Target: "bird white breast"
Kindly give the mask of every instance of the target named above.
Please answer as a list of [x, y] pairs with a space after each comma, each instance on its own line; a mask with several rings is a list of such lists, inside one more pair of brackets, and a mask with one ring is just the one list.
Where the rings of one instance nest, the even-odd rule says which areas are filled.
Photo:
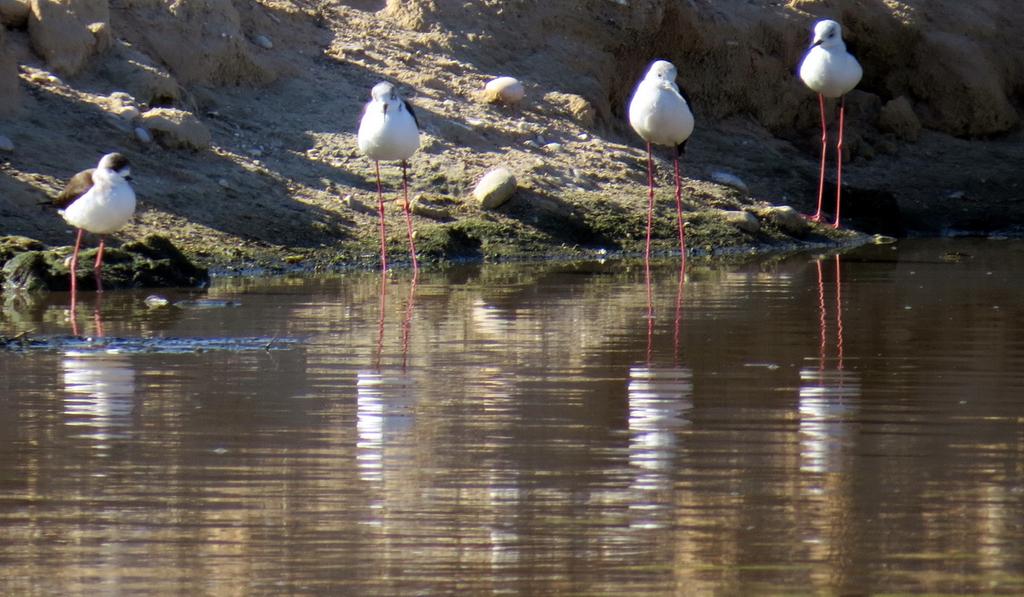
[[357, 136], [359, 149], [370, 159], [382, 161], [401, 161], [409, 159], [419, 147], [419, 133], [414, 119], [400, 102], [391, 102], [386, 114], [381, 103], [371, 101], [361, 121]]
[[95, 234], [107, 234], [117, 231], [129, 222], [134, 213], [136, 205], [135, 193], [127, 182], [121, 181], [110, 185], [96, 185], [65, 209], [61, 214], [69, 224]]
[[687, 140], [694, 130], [694, 119], [691, 111], [680, 94], [663, 83], [645, 80], [639, 85], [630, 103], [628, 112], [630, 124], [637, 133], [648, 142], [659, 145], [675, 146]]
[[820, 47], [814, 47], [809, 52], [801, 64], [799, 73], [801, 78], [810, 89], [830, 98], [836, 98], [844, 95], [854, 89], [861, 79], [863, 72], [861, 67], [855, 58], [844, 49], [830, 50]]

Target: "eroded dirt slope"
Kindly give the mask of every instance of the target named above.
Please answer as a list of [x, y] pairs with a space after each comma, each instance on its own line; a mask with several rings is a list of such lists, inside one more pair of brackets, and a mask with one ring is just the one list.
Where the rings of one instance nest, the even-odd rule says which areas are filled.
[[[412, 162], [413, 188], [424, 204], [416, 223], [426, 252], [484, 255], [553, 251], [575, 245], [635, 248], [642, 230], [645, 172], [642, 145], [624, 124], [625, 102], [647, 63], [654, 57], [673, 59], [694, 102], [699, 124], [684, 161], [689, 209], [751, 209], [770, 203], [810, 209], [815, 193], [818, 137], [815, 101], [793, 75], [816, 17], [840, 18], [867, 75], [849, 101], [847, 213], [853, 226], [893, 233], [948, 230], [1011, 231], [1023, 225], [1019, 108], [1024, 90], [1024, 16], [1013, 1], [770, 1], [586, 0], [582, 2], [411, 0], [407, 1], [195, 0], [32, 0], [25, 21], [6, 15], [0, 74], [0, 133], [14, 141], [0, 177], [0, 232], [66, 244], [71, 233], [59, 218], [36, 203], [106, 151], [123, 150], [132, 160], [141, 207], [136, 222], [118, 236], [127, 240], [159, 230], [209, 262], [253, 259], [353, 259], [373, 255], [374, 184], [371, 166], [356, 150], [354, 132], [370, 87], [381, 78], [398, 81], [417, 107], [424, 132], [422, 150]], [[197, 150], [138, 139], [148, 111], [163, 106], [188, 112], [210, 133], [209, 146]], [[514, 172], [521, 187], [514, 200], [494, 213], [482, 213], [468, 197], [473, 184], [485, 171], [501, 164]], [[695, 242], [739, 244], [778, 239], [769, 223], [758, 233], [742, 232], [698, 213], [691, 221]], [[486, 80], [508, 74], [524, 81], [527, 98], [515, 108], [486, 103], [479, 94]], [[745, 193], [711, 182], [715, 171], [739, 175], [750, 189]], [[667, 192], [657, 230], [667, 243], [674, 237]], [[394, 245], [401, 247], [400, 212], [392, 208]], [[398, 169], [385, 165], [386, 185], [398, 187]], [[667, 183], [665, 160], [660, 161], [659, 181]]]

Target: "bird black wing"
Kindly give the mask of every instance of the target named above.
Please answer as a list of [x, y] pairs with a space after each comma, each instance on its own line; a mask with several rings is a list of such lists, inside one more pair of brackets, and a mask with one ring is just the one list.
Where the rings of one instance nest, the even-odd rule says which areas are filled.
[[691, 112], [691, 113], [696, 119], [696, 114], [693, 109], [693, 105], [691, 99], [687, 93], [684, 89], [680, 88], [680, 94], [683, 98]]
[[67, 208], [72, 203], [87, 192], [93, 185], [93, 175], [96, 168], [91, 168], [86, 170], [79, 172], [72, 177], [62, 191], [52, 199], [52, 204], [61, 209]]
[[[693, 109], [693, 106], [690, 98], [687, 93], [684, 89], [680, 88], [680, 94], [683, 98], [687, 105], [687, 106], [695, 120], [696, 120], [696, 115]], [[686, 144], [688, 141], [688, 139], [676, 146], [677, 156], [681, 157], [684, 153]]]
[[405, 108], [412, 116], [418, 130], [420, 128], [420, 124], [411, 103], [408, 100], [402, 99], [402, 102]]

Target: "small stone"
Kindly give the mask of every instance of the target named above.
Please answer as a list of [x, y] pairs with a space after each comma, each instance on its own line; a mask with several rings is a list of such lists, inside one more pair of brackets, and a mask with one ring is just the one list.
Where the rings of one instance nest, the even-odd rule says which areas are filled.
[[557, 153], [562, 151], [563, 147], [560, 143], [554, 142], [544, 144], [543, 149], [551, 153]]
[[525, 90], [523, 85], [518, 79], [508, 76], [503, 76], [492, 80], [487, 83], [484, 88], [484, 96], [485, 100], [491, 103], [502, 103], [508, 105], [514, 105], [520, 102], [525, 96]]
[[773, 222], [784, 232], [791, 235], [800, 235], [807, 231], [809, 224], [806, 218], [802, 216], [799, 212], [790, 206], [774, 206], [762, 213], [763, 217]]
[[722, 214], [723, 219], [728, 223], [745, 232], [753, 234], [760, 230], [760, 222], [754, 214], [746, 211], [724, 211]]
[[170, 301], [165, 297], [156, 294], [147, 296], [144, 300], [144, 303], [150, 308], [161, 308], [166, 307], [170, 305]]
[[273, 48], [273, 44], [271, 40], [266, 36], [261, 34], [254, 37], [253, 42], [258, 46], [264, 49], [269, 50]]
[[420, 197], [415, 197], [411, 204], [411, 210], [413, 214], [436, 220], [445, 220], [451, 218], [448, 210], [440, 206], [431, 203]]
[[723, 171], [716, 171], [711, 173], [711, 179], [716, 183], [736, 189], [744, 193], [749, 193], [749, 188], [745, 182], [735, 174]]
[[136, 139], [140, 142], [144, 144], [148, 144], [152, 142], [152, 135], [143, 127], [135, 127], [134, 132]]
[[136, 103], [135, 98], [130, 94], [126, 92], [122, 91], [117, 91], [110, 93], [109, 98], [113, 101], [125, 105], [135, 105]]
[[497, 208], [509, 200], [517, 189], [517, 180], [507, 168], [500, 167], [492, 170], [484, 175], [474, 189], [473, 196], [479, 203], [481, 209], [489, 210]]
[[139, 117], [140, 113], [139, 109], [133, 106], [119, 106], [111, 110], [117, 116], [125, 120], [131, 121]]
[[221, 178], [218, 180], [218, 184], [222, 187], [226, 189], [230, 189], [232, 188], [230, 182], [225, 178]]
[[15, 147], [11, 139], [5, 135], [0, 135], [0, 151], [9, 153], [14, 151]]

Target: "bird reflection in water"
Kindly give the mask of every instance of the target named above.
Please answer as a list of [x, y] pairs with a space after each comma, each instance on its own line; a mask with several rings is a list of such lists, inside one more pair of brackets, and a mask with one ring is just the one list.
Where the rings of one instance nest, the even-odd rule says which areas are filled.
[[382, 364], [383, 359], [387, 306], [386, 294], [387, 284], [387, 272], [382, 272], [381, 279], [377, 341], [373, 358], [373, 369], [357, 372], [357, 464], [360, 477], [366, 481], [383, 481], [387, 466], [408, 463], [414, 456], [406, 439], [412, 427], [416, 399], [414, 378], [408, 372], [409, 349], [411, 336], [411, 327], [418, 281], [418, 272], [413, 273], [401, 326], [401, 366], [393, 368]]
[[834, 357], [828, 357], [829, 339], [828, 310], [826, 306], [825, 279], [822, 260], [816, 260], [818, 299], [819, 350], [816, 366], [801, 368], [800, 373], [800, 392], [799, 405], [802, 469], [811, 472], [834, 472], [840, 467], [839, 456], [842, 446], [848, 443], [851, 432], [847, 419], [855, 407], [855, 401], [860, 395], [860, 380], [856, 372], [847, 370], [844, 363], [841, 263], [840, 255], [835, 255], [834, 294], [835, 327], [834, 332]]
[[[94, 336], [100, 338], [104, 337], [105, 335], [101, 313], [102, 307], [103, 293], [96, 293], [96, 297], [93, 309], [93, 320], [95, 328]], [[78, 305], [75, 293], [71, 294], [69, 309], [69, 319], [71, 326], [73, 336], [80, 337], [81, 335], [78, 323], [77, 310]]]
[[62, 358], [61, 367], [64, 395], [63, 409], [66, 425], [83, 429], [80, 437], [92, 439], [97, 449], [106, 449], [110, 447], [109, 440], [126, 437], [131, 426], [135, 391], [135, 372], [131, 362], [127, 356], [116, 352], [68, 351]]
[[680, 267], [675, 303], [672, 366], [656, 366], [654, 351], [654, 314], [650, 288], [648, 291], [648, 330], [646, 360], [644, 364], [631, 367], [629, 373], [628, 396], [630, 445], [628, 460], [637, 473], [632, 488], [640, 490], [658, 490], [671, 485], [670, 474], [673, 469], [672, 460], [677, 451], [678, 429], [687, 424], [686, 413], [693, 408], [692, 370], [680, 365], [681, 324], [685, 284], [685, 256]]

